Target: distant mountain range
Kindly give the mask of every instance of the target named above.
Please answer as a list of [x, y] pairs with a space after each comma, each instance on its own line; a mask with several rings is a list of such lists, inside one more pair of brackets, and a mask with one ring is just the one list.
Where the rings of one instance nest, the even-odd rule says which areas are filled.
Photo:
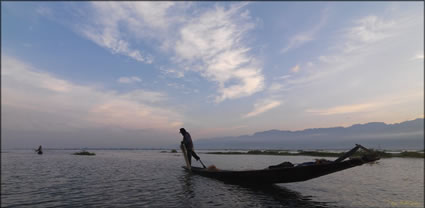
[[371, 148], [388, 149], [424, 149], [424, 118], [417, 119], [395, 124], [386, 124], [382, 122], [374, 122], [363, 124], [356, 124], [349, 127], [316, 128], [297, 131], [271, 130], [252, 134], [254, 135], [246, 135], [235, 137], [228, 137], [201, 139], [195, 141], [195, 147], [198, 149], [346, 149], [352, 147], [357, 143]]

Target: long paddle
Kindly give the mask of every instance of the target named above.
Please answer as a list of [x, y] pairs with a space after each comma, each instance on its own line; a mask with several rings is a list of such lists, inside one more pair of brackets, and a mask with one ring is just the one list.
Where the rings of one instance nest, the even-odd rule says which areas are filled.
[[204, 169], [205, 167], [206, 169], [206, 167], [201, 160], [200, 158], [199, 160], [202, 165]]

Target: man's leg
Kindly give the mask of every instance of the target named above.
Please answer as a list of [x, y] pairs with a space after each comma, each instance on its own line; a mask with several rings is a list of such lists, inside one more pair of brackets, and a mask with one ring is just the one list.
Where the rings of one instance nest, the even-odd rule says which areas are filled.
[[191, 166], [192, 151], [191, 149], [187, 149], [186, 152], [187, 150], [188, 161], [189, 159], [189, 163]]

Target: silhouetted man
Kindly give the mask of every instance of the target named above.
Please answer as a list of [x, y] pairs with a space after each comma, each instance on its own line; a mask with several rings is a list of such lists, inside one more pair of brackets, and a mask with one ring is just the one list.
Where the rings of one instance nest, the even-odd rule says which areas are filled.
[[41, 144], [38, 149], [34, 150], [37, 152], [35, 153], [42, 154], [43, 153]]
[[198, 160], [201, 158], [194, 152], [193, 143], [190, 135], [184, 128], [180, 128], [180, 132], [183, 136], [183, 141], [181, 143], [185, 145], [189, 162], [190, 166], [191, 164], [191, 159], [192, 155], [196, 160]]

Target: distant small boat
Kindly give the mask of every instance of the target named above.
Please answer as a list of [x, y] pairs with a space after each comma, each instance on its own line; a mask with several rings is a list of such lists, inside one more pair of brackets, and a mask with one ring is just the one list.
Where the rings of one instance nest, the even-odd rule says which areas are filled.
[[43, 154], [42, 148], [41, 144], [38, 148], [38, 149], [33, 150], [38, 154], [40, 155]]
[[[366, 155], [360, 158], [355, 158], [344, 161], [341, 161], [352, 155], [359, 148], [365, 148], [360, 145], [355, 145], [357, 146], [336, 160], [334, 161], [310, 162], [304, 163], [294, 166], [290, 163], [286, 162], [276, 166], [271, 166], [267, 168], [258, 170], [243, 170], [239, 171], [235, 170], [221, 170], [213, 168], [207, 168], [191, 167], [191, 172], [195, 174], [220, 180], [231, 183], [242, 184], [263, 184], [284, 183], [299, 182], [308, 180], [361, 165], [381, 159], [376, 156]], [[186, 166], [182, 168], [189, 170]]]

